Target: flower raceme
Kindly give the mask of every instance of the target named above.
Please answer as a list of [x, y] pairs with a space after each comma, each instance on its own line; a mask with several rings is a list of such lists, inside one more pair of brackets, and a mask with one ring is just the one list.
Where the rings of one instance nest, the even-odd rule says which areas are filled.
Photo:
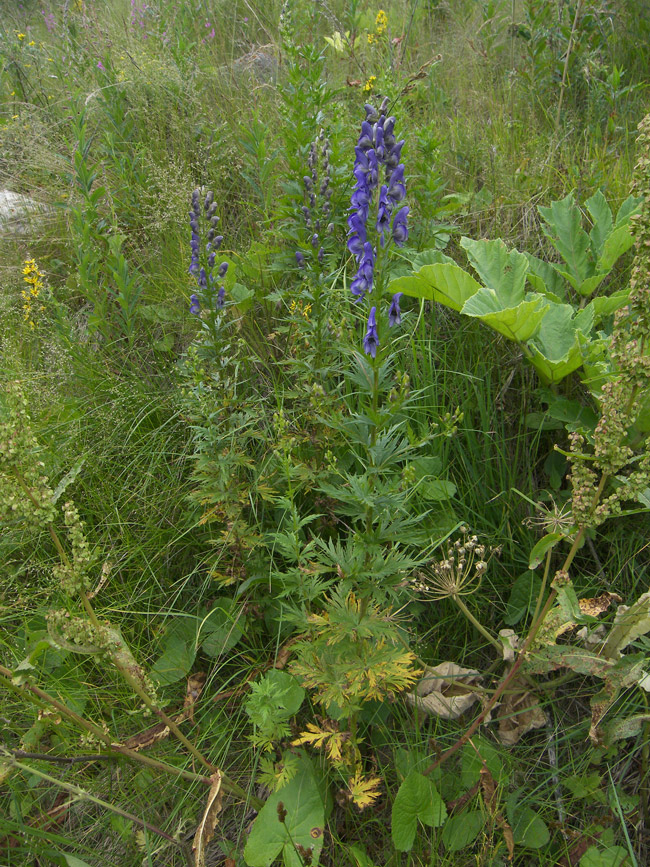
[[[387, 247], [391, 242], [402, 247], [408, 239], [408, 206], [401, 205], [407, 193], [404, 177], [405, 167], [400, 161], [404, 141], [397, 141], [394, 131], [396, 118], [384, 116], [387, 100], [377, 109], [368, 103], [365, 107], [366, 114], [355, 149], [355, 162], [353, 172], [355, 181], [348, 220], [348, 248], [358, 263], [358, 269], [350, 287], [356, 301], [360, 301], [372, 293], [375, 283], [375, 266], [377, 259], [377, 249], [370, 240], [368, 222], [373, 209], [372, 223], [381, 249]], [[377, 305], [371, 308], [363, 343], [364, 351], [375, 359], [379, 343], [377, 320]], [[388, 326], [395, 326], [401, 323], [400, 299], [403, 293], [397, 293], [392, 298], [388, 313]], [[376, 211], [371, 207], [376, 199]]]
[[[216, 254], [223, 241], [223, 236], [217, 234], [219, 218], [216, 214], [217, 207], [212, 191], [208, 191], [201, 204], [201, 190], [197, 188], [192, 193], [189, 220], [191, 231], [190, 249], [191, 257], [189, 272], [196, 280], [199, 292], [190, 296], [190, 314], [200, 315], [202, 305], [210, 309], [219, 309], [225, 305], [225, 289], [223, 285], [216, 289], [215, 284], [224, 277], [228, 269], [228, 262], [223, 262], [219, 265], [216, 276], [212, 273], [216, 263]], [[203, 219], [208, 224], [207, 241], [205, 247], [207, 271], [201, 264], [201, 223]]]

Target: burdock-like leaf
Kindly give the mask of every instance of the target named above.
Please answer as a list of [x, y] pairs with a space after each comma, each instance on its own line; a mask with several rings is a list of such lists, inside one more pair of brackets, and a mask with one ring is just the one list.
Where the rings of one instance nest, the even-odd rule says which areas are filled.
[[485, 287], [494, 291], [503, 307], [514, 307], [524, 299], [526, 278], [529, 266], [527, 256], [515, 250], [508, 250], [502, 239], [490, 240], [475, 240], [463, 236], [461, 243], [467, 254], [471, 264], [479, 276]]
[[542, 296], [529, 293], [526, 300], [509, 307], [505, 306], [499, 295], [493, 289], [483, 288], [468, 300], [462, 310], [463, 314], [480, 319], [488, 325], [509, 339], [519, 343], [523, 343], [533, 337], [538, 331], [545, 313], [550, 303]]
[[456, 264], [444, 263], [423, 265], [416, 273], [399, 277], [390, 283], [387, 290], [392, 293], [401, 292], [409, 296], [435, 301], [459, 312], [467, 300], [481, 288], [480, 284], [468, 273]]
[[566, 277], [576, 290], [586, 279], [594, 273], [593, 265], [588, 254], [591, 248], [591, 240], [582, 227], [582, 218], [581, 213], [575, 202], [573, 194], [570, 194], [563, 199], [552, 203], [550, 207], [538, 207], [539, 211], [546, 224], [542, 227], [544, 232], [563, 258], [567, 267]]
[[211, 784], [204, 813], [195, 834], [192, 847], [196, 867], [205, 867], [205, 850], [207, 845], [213, 837], [218, 815], [222, 808], [221, 783], [222, 779], [221, 773], [218, 769], [210, 778]]

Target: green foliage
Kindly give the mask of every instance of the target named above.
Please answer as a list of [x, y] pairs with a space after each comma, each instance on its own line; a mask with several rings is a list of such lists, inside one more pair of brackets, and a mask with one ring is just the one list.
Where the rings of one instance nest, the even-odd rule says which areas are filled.
[[245, 709], [256, 729], [252, 739], [254, 745], [265, 750], [270, 750], [273, 742], [282, 740], [290, 734], [288, 722], [298, 711], [305, 697], [305, 691], [291, 675], [283, 671], [271, 669], [258, 683], [251, 684], [251, 693], [245, 704]]
[[413, 770], [403, 781], [394, 800], [392, 810], [391, 831], [394, 847], [400, 851], [409, 851], [413, 846], [415, 839], [418, 821], [431, 827], [438, 827], [444, 824], [447, 817], [446, 807], [435, 786], [431, 780]]

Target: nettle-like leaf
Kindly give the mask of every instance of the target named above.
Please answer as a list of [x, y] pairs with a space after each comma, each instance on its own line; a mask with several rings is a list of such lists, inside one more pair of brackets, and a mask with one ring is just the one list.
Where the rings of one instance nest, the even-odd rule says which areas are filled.
[[411, 771], [404, 780], [399, 789], [392, 808], [391, 831], [394, 846], [399, 851], [409, 851], [412, 847], [415, 840], [418, 820], [424, 824], [433, 827], [440, 827], [448, 817], [445, 805], [433, 782], [428, 778], [416, 771]]

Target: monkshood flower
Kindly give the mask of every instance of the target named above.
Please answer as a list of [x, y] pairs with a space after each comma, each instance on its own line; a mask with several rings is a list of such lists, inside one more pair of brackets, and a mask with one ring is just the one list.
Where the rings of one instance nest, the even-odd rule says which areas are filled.
[[216, 308], [219, 309], [223, 308], [225, 305], [225, 287], [221, 286], [218, 291], [216, 303]]
[[408, 238], [408, 234], [407, 217], [410, 210], [408, 206], [404, 206], [396, 213], [393, 221], [392, 234], [394, 242], [399, 246], [403, 246]]
[[403, 294], [401, 291], [394, 294], [389, 308], [388, 315], [389, 326], [395, 326], [401, 324], [401, 319], [400, 300]]
[[[384, 116], [389, 101], [385, 99], [378, 110], [370, 104], [365, 105], [366, 119], [362, 122], [360, 135], [355, 148], [355, 162], [353, 172], [355, 183], [351, 198], [347, 247], [359, 263], [359, 270], [351, 285], [351, 289], [358, 301], [373, 283], [372, 269], [377, 255], [368, 256], [366, 249], [368, 241], [368, 229], [367, 224], [373, 199], [378, 189], [375, 227], [381, 247], [385, 246], [387, 234], [398, 246], [402, 246], [408, 237], [407, 218], [409, 210], [406, 206], [394, 211], [407, 195], [404, 180], [404, 165], [399, 162], [404, 141], [397, 141], [394, 132], [396, 118]], [[380, 166], [384, 167], [385, 183], [379, 185]]]
[[353, 281], [350, 288], [353, 295], [357, 296], [357, 300], [363, 299], [366, 293], [371, 293], [373, 286], [375, 257], [373, 248], [371, 242], [365, 242], [363, 246], [363, 255], [358, 272]]
[[379, 342], [376, 323], [376, 308], [374, 305], [370, 311], [367, 324], [367, 331], [363, 343], [364, 351], [373, 358], [375, 358]]
[[[307, 162], [310, 172], [302, 177], [303, 193], [304, 199], [301, 209], [308, 235], [305, 241], [317, 252], [315, 258], [321, 265], [324, 261], [325, 251], [322, 245], [321, 230], [323, 226], [327, 226], [327, 234], [334, 232], [330, 222], [331, 212], [330, 200], [332, 195], [330, 162], [331, 146], [322, 129], [317, 139], [310, 144], [307, 158]], [[311, 257], [306, 250], [296, 252], [296, 260], [299, 268], [306, 268]]]
[[[197, 188], [192, 192], [189, 219], [191, 234], [190, 246], [191, 256], [189, 272], [195, 279], [200, 292], [191, 296], [190, 313], [198, 316], [202, 305], [210, 309], [214, 302], [215, 283], [217, 278], [212, 273], [216, 263], [216, 252], [223, 241], [223, 235], [216, 235], [219, 218], [216, 214], [217, 205], [214, 201], [213, 191], [208, 191], [201, 203], [201, 191]], [[208, 225], [207, 240], [205, 251], [208, 255], [205, 261], [207, 268], [201, 265], [201, 222]], [[228, 263], [222, 262], [218, 270], [218, 278], [223, 278], [228, 268]], [[222, 295], [220, 288], [217, 298], [217, 307], [224, 306], [225, 288]]]

